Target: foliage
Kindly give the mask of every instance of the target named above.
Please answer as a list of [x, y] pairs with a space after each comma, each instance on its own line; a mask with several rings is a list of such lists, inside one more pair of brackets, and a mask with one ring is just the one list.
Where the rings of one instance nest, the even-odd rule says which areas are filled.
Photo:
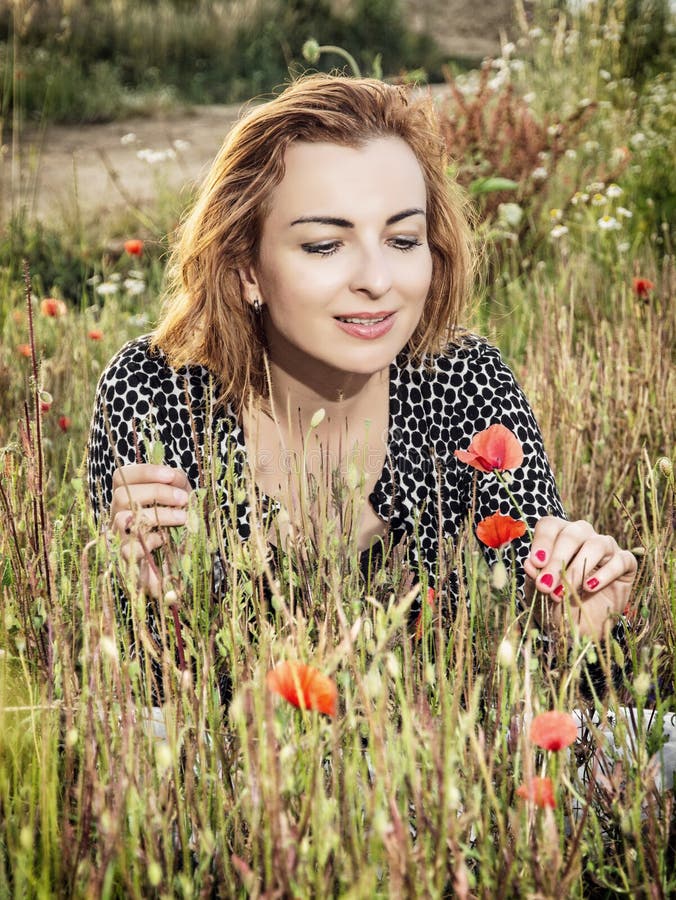
[[[269, 91], [288, 80], [290, 69], [302, 68], [301, 46], [306, 38], [315, 37], [323, 43], [339, 44], [351, 51], [368, 70], [379, 55], [385, 72], [394, 75], [417, 64], [437, 74], [442, 60], [431, 39], [410, 34], [404, 26], [399, 2], [370, 2], [355, 0], [338, 8], [327, 0], [295, 0], [283, 3], [271, 0], [234, 3], [203, 0], [188, 4], [167, 0], [74, 3], [63, 0], [25, 0], [21, 3], [0, 5], [0, 108], [8, 122], [14, 114], [56, 121], [102, 121], [136, 113], [166, 110], [179, 103], [219, 103], [239, 101]], [[329, 58], [319, 66], [327, 70], [337, 65], [336, 58]]]

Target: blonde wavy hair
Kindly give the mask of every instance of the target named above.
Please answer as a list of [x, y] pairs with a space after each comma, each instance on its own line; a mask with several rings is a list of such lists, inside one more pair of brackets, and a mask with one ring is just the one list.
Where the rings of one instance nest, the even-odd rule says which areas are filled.
[[229, 404], [240, 413], [251, 395], [267, 398], [265, 338], [259, 318], [246, 300], [239, 272], [256, 263], [262, 224], [266, 216], [270, 194], [283, 178], [286, 150], [293, 141], [328, 142], [357, 148], [371, 139], [394, 135], [406, 141], [418, 158], [427, 188], [427, 229], [433, 264], [431, 285], [420, 321], [406, 349], [412, 359], [422, 359], [426, 354], [440, 351], [454, 336], [472, 278], [474, 255], [465, 197], [447, 177], [445, 147], [438, 128], [435, 110], [430, 96], [414, 96], [412, 88], [389, 85], [377, 80], [312, 74], [298, 79], [272, 100], [250, 110], [231, 130], [216, 158], [171, 253], [162, 314], [151, 345], [162, 350], [173, 368], [199, 363], [212, 371], [219, 385], [218, 404]]

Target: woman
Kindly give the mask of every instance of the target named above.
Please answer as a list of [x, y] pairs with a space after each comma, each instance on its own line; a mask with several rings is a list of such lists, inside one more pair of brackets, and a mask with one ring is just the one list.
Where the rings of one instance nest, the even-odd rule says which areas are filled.
[[[443, 148], [429, 100], [414, 100], [407, 90], [374, 81], [312, 75], [294, 82], [276, 99], [251, 111], [231, 132], [211, 169], [173, 255], [170, 285], [158, 331], [126, 345], [105, 371], [99, 385], [90, 441], [89, 474], [94, 509], [122, 537], [124, 557], [138, 560], [141, 587], [156, 596], [162, 592], [161, 574], [147, 563], [147, 554], [163, 545], [168, 527], [185, 524], [188, 495], [198, 482], [200, 457], [208, 444], [238, 478], [249, 472], [261, 497], [275, 510], [283, 507], [292, 525], [302, 520], [308, 492], [288, 475], [295, 470], [317, 479], [329, 470], [349, 471], [363, 498], [354, 539], [363, 553], [376, 542], [409, 542], [411, 560], [433, 585], [441, 540], [454, 539], [471, 512], [475, 523], [498, 511], [525, 519], [533, 533], [514, 542], [517, 586], [531, 592], [535, 587], [557, 607], [566, 588], [580, 599], [581, 630], [597, 634], [624, 608], [636, 570], [634, 557], [587, 523], [566, 521], [537, 427], [527, 402], [496, 350], [456, 327], [473, 269], [470, 235], [459, 194], [447, 182]], [[521, 444], [524, 460], [513, 470], [508, 492], [493, 474], [479, 474], [456, 456], [476, 434], [495, 424], [506, 426]], [[239, 502], [231, 496], [228, 509], [242, 541], [250, 537], [250, 506], [240, 491]], [[157, 436], [165, 449], [163, 466], [147, 462], [144, 435]], [[215, 408], [207, 401], [214, 389]]]

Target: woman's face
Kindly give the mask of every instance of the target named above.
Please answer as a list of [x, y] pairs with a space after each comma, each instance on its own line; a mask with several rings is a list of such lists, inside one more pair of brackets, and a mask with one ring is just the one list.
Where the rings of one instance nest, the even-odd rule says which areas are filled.
[[368, 376], [384, 370], [407, 343], [420, 320], [432, 276], [432, 260], [426, 233], [426, 188], [420, 165], [407, 143], [396, 136], [373, 139], [357, 149], [329, 143], [296, 142], [286, 151], [284, 179], [271, 193], [261, 235], [258, 261], [251, 271], [243, 274], [250, 302], [257, 295], [264, 305], [264, 325], [272, 361], [304, 384], [348, 373]]

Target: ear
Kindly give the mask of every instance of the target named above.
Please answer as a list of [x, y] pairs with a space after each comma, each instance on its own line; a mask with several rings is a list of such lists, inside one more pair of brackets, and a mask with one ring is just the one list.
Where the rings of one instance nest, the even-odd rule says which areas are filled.
[[252, 305], [255, 299], [262, 301], [260, 288], [257, 276], [253, 264], [246, 267], [238, 269], [238, 273], [241, 281], [243, 295], [247, 303]]

